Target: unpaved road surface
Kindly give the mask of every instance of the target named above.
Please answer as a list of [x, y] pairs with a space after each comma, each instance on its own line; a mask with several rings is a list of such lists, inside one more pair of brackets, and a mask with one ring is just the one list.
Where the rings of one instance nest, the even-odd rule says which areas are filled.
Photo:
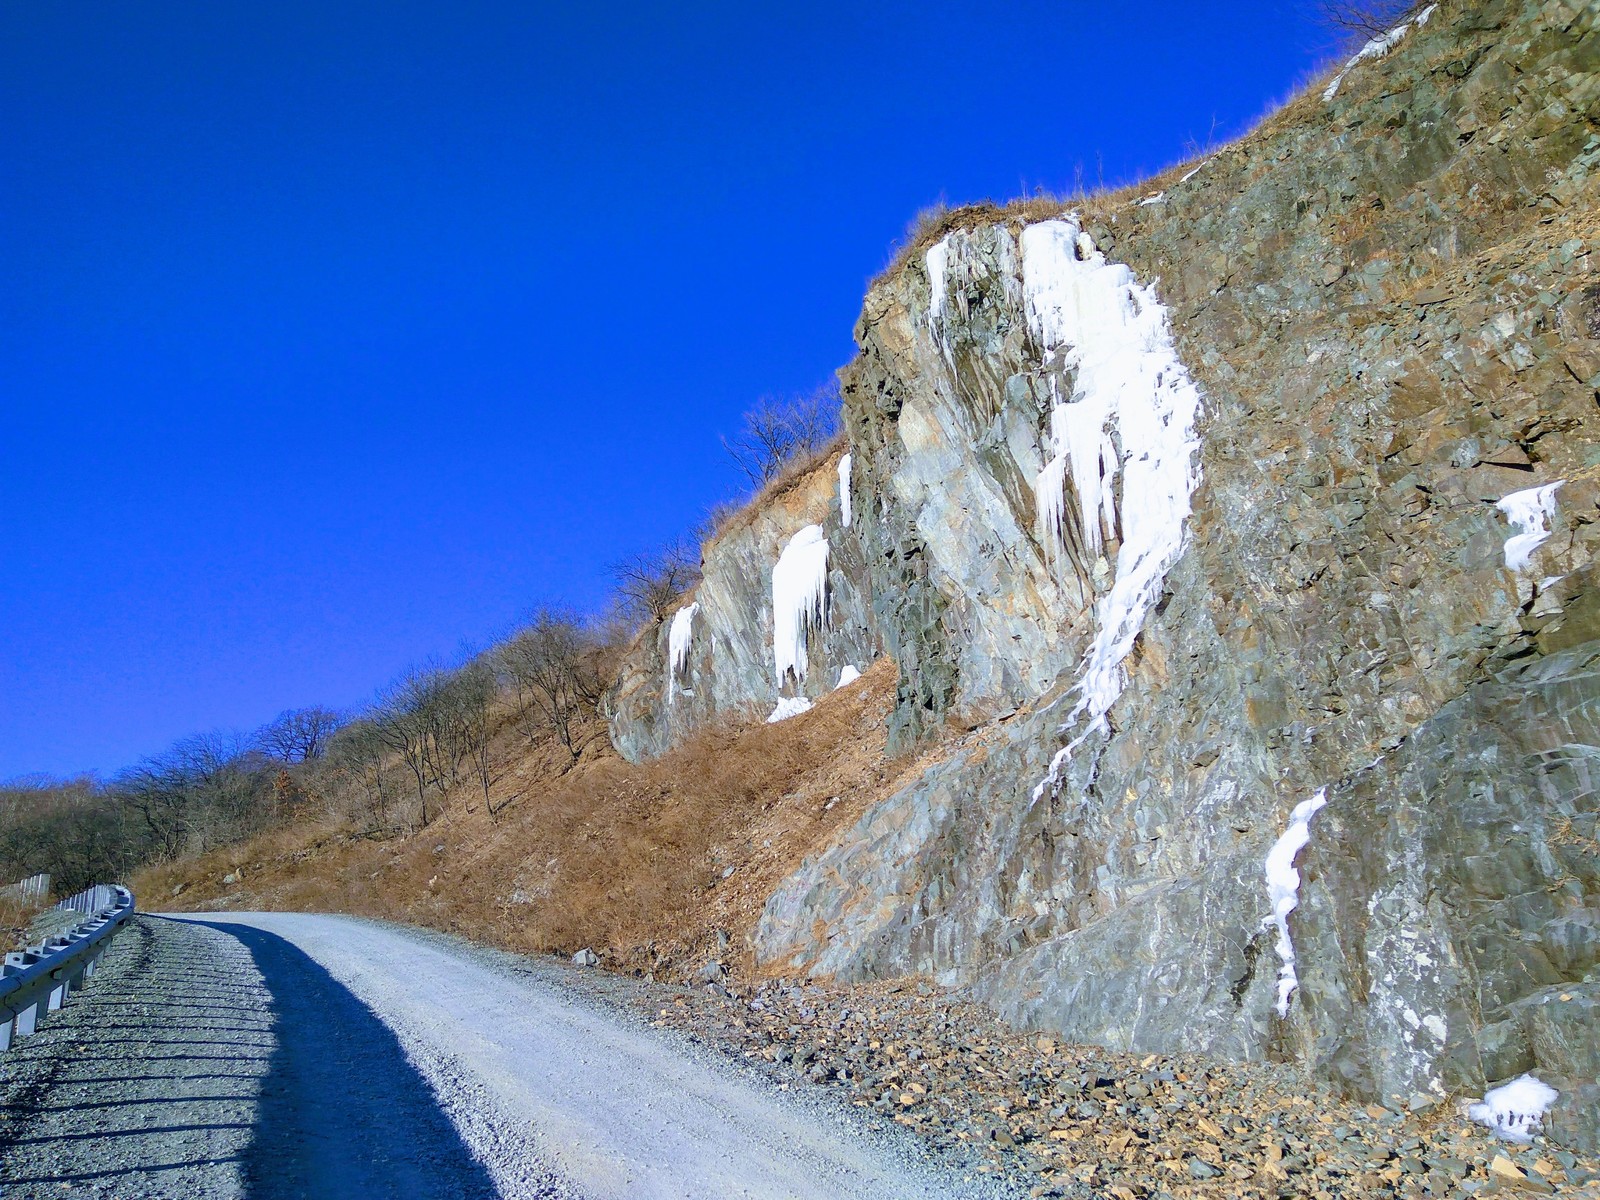
[[219, 914], [178, 918], [141, 917], [120, 936], [98, 981], [36, 1036], [0, 1059], [0, 1198], [86, 1196], [282, 1200], [304, 1197], [574, 1197], [882, 1198], [992, 1196], [996, 1191], [922, 1159], [913, 1140], [871, 1133], [853, 1114], [816, 1099], [801, 1101], [664, 1031], [654, 1030], [561, 982], [559, 970], [513, 970], [502, 957], [401, 928], [342, 917], [289, 914]]

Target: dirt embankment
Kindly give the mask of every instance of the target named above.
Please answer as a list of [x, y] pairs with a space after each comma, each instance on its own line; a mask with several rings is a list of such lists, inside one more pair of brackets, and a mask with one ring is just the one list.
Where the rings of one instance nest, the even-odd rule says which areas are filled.
[[715, 960], [737, 975], [752, 972], [746, 939], [776, 883], [905, 779], [918, 764], [886, 759], [884, 730], [895, 681], [895, 665], [882, 660], [855, 684], [825, 697], [811, 712], [776, 724], [735, 724], [702, 733], [658, 760], [633, 766], [609, 751], [601, 733], [571, 769], [548, 746], [509, 732], [499, 740], [490, 814], [479, 791], [467, 783], [450, 793], [442, 816], [413, 834], [378, 841], [314, 816], [242, 844], [146, 869], [133, 880], [143, 906], [177, 911], [260, 909], [343, 912], [405, 921], [519, 951], [574, 951], [590, 946], [610, 967], [649, 974], [687, 975]]

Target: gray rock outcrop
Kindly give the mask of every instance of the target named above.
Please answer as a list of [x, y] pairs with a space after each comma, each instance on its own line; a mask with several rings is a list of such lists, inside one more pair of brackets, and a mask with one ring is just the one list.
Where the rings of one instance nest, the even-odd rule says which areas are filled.
[[[1192, 517], [1123, 669], [1127, 681], [1098, 728], [1081, 716], [1081, 671], [1122, 562], [1126, 493], [1098, 548], [1084, 535], [1053, 553], [1041, 533], [1034, 484], [1049, 454], [1050, 411], [1085, 370], [1040, 343], [1025, 297], [1022, 229], [1054, 213], [989, 209], [958, 213], [871, 289], [855, 334], [861, 354], [842, 375], [857, 510], [834, 594], [849, 641], [827, 649], [829, 669], [880, 646], [901, 668], [891, 739], [904, 747], [941, 732], [949, 753], [786, 879], [768, 903], [755, 942], [763, 963], [848, 980], [915, 972], [967, 987], [1013, 1021], [1120, 1048], [1299, 1058], [1352, 1094], [1398, 1105], [1458, 1093], [1531, 1069], [1562, 1091], [1553, 1128], [1568, 1143], [1600, 1149], [1595, 1047], [1600, 1044], [1600, 855], [1590, 763], [1600, 759], [1600, 596], [1594, 573], [1600, 467], [1600, 4], [1443, 2], [1387, 55], [1356, 63], [1329, 101], [1314, 89], [1244, 139], [1125, 200], [1086, 201], [1079, 218], [1095, 247], [1161, 295], [1181, 359], [1204, 393]], [[695, 704], [665, 716], [642, 667], [623, 683], [613, 725], [627, 753], [652, 753], [713, 712], [775, 699], [760, 587], [783, 538], [821, 513], [822, 496], [777, 505], [707, 552], [703, 605], [719, 615], [694, 664]], [[1263, 865], [1293, 806], [1321, 790], [1291, 928], [1299, 986], [1278, 1015], [1279, 968]], [[1558, 482], [1548, 535], [1523, 570], [1508, 565], [1506, 495]], [[1121, 430], [1123, 463], [1141, 448]]]
[[[863, 670], [881, 654], [857, 523], [844, 526], [839, 495], [838, 453], [763, 501], [738, 513], [703, 548], [701, 584], [681, 605], [699, 605], [689, 625], [688, 655], [680, 671], [670, 672], [670, 620], [650, 625], [640, 634], [606, 703], [613, 744], [632, 762], [660, 754], [706, 723], [719, 717], [766, 718], [783, 697], [817, 698], [835, 687], [846, 665]], [[822, 525], [829, 545], [824, 627], [809, 638], [809, 667], [803, 680], [778, 680], [774, 661], [772, 571], [789, 539], [809, 525]]]

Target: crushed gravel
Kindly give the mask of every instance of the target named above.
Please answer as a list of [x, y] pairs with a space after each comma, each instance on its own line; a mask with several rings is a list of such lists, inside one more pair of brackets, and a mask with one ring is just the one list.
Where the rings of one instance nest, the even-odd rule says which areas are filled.
[[539, 960], [523, 959], [379, 922], [294, 914], [229, 914], [176, 920], [142, 915], [119, 936], [94, 984], [0, 1062], [0, 1195], [285, 1200], [289, 1197], [752, 1197], [999, 1197], [1019, 1194], [1011, 1185], [961, 1170], [965, 1154], [943, 1154], [901, 1128], [884, 1128], [821, 1088], [792, 1088], [676, 1030], [650, 1028], [645, 1012], [682, 991]]
[[1341, 1101], [1288, 1065], [1224, 1064], [1196, 1057], [1120, 1054], [1007, 1030], [985, 1011], [916, 981], [847, 988], [721, 978], [683, 987], [479, 947], [445, 935], [356, 918], [230, 913], [180, 920], [140, 917], [117, 939], [93, 986], [0, 1061], [0, 1197], [464, 1197], [1088, 1197], [1133, 1200], [1220, 1198], [1464, 1197], [1524, 1193], [1600, 1198], [1600, 1162], [1538, 1141], [1524, 1148], [1498, 1142], [1448, 1101], [1410, 1113]]

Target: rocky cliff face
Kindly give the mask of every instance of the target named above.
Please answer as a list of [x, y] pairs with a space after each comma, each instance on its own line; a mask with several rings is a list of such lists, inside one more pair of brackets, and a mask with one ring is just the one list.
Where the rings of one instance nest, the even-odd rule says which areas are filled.
[[[1298, 1058], [1359, 1096], [1415, 1104], [1533, 1069], [1564, 1094], [1553, 1120], [1565, 1140], [1600, 1147], [1600, 851], [1591, 763], [1600, 761], [1600, 612], [1593, 562], [1600, 463], [1600, 272], [1594, 167], [1600, 160], [1600, 4], [1438, 4], [1384, 56], [1369, 56], [1238, 143], [1123, 201], [1087, 201], [1070, 222], [995, 210], [966, 213], [872, 289], [856, 332], [861, 355], [844, 373], [860, 573], [836, 584], [859, 654], [880, 643], [902, 670], [893, 734], [902, 745], [945, 730], [949, 754], [788, 879], [768, 903], [755, 948], [773, 966], [851, 978], [921, 971], [970, 988], [1014, 1021], [1117, 1047]], [[1322, 795], [1297, 865], [1299, 907], [1275, 924], [1264, 864], [1298, 803]], [[727, 640], [759, 647], [755, 596], [719, 617]], [[636, 707], [618, 737], [656, 747], [678, 728]], [[1122, 326], [1083, 301], [1123, 263]], [[702, 671], [744, 662], [727, 697], [756, 695], [755, 652], [721, 652]], [[776, 527], [728, 560], [769, 574], [781, 534]], [[1192, 381], [1203, 398], [1190, 433], [1174, 390]]]
[[[659, 754], [716, 717], [766, 718], [783, 698], [815, 698], [836, 687], [846, 666], [864, 671], [881, 653], [860, 541], [843, 519], [841, 455], [835, 454], [761, 503], [742, 511], [703, 548], [702, 582], [676, 614], [683, 653], [675, 667], [672, 661], [672, 619], [646, 628], [626, 660], [621, 678], [606, 701], [613, 743], [632, 762]], [[808, 666], [803, 678], [777, 676], [774, 654], [773, 568], [794, 536], [810, 526], [821, 526], [829, 546], [822, 624], [808, 640]]]

